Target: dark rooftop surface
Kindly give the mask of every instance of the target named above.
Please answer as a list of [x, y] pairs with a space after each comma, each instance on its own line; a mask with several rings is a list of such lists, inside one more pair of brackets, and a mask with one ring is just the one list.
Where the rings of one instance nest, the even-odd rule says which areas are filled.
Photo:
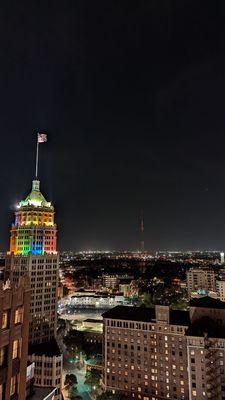
[[209, 317], [206, 316], [199, 319], [192, 323], [188, 329], [186, 333], [187, 336], [191, 336], [204, 337], [206, 333], [208, 337], [215, 338], [224, 338], [225, 336], [225, 328], [219, 324], [217, 323]]
[[190, 324], [190, 320], [189, 313], [188, 311], [176, 310], [170, 310], [170, 324], [175, 325], [180, 325], [187, 326]]
[[117, 306], [102, 314], [103, 318], [109, 318], [125, 320], [138, 321], [147, 322], [151, 322], [155, 317], [155, 309], [153, 308], [133, 307], [125, 306]]
[[37, 344], [29, 345], [28, 354], [30, 355], [34, 354], [38, 355], [42, 355], [44, 354], [47, 356], [60, 356], [61, 354], [59, 347], [55, 339], [52, 339], [51, 341], [39, 344]]
[[86, 319], [82, 322], [96, 323], [104, 324], [103, 323], [103, 321], [99, 319], [95, 319], [89, 318], [87, 319]]
[[223, 302], [217, 299], [207, 296], [200, 298], [194, 298], [190, 300], [190, 307], [208, 308], [221, 309], [225, 309], [225, 302]]
[[[110, 318], [114, 319], [125, 320], [145, 322], [155, 322], [155, 309], [153, 308], [136, 307], [122, 306], [117, 306], [102, 314], [103, 318]], [[174, 310], [170, 310], [170, 323], [174, 325], [181, 325], [188, 326], [190, 322], [189, 315], [190, 314], [186, 311]]]
[[50, 394], [52, 399], [52, 397], [56, 388], [50, 387], [40, 387], [34, 386], [34, 392], [32, 396], [31, 395], [30, 400], [43, 400], [47, 398], [51, 399], [49, 398]]

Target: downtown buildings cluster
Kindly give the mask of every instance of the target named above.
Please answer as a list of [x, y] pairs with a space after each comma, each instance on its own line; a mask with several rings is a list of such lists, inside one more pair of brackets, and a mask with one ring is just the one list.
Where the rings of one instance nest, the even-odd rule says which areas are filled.
[[[225, 399], [225, 275], [222, 260], [218, 270], [209, 267], [191, 268], [187, 271], [187, 290], [190, 302], [187, 311], [173, 309], [166, 305], [156, 305], [150, 308], [136, 307], [133, 302], [128, 306], [115, 306], [116, 297], [97, 295], [74, 295], [70, 306], [78, 307], [82, 302], [82, 306], [109, 305], [113, 307], [103, 314], [103, 354], [102, 377], [103, 390], [122, 394], [129, 399], [152, 400]], [[0, 343], [0, 400], [18, 399], [23, 400], [28, 397], [34, 400], [62, 400], [62, 356], [56, 340], [58, 292], [59, 282], [59, 255], [57, 249], [57, 227], [55, 223], [53, 205], [45, 199], [40, 190], [40, 181], [36, 178], [32, 183], [32, 189], [28, 196], [18, 204], [10, 234], [10, 248], [5, 260], [4, 279], [0, 286], [0, 322], [1, 326]], [[102, 285], [105, 290], [120, 291], [125, 298], [137, 293], [133, 274], [119, 273], [121, 274], [102, 273], [101, 282], [94, 281], [97, 287]], [[86, 333], [87, 341], [96, 343], [100, 341], [100, 334]], [[140, 262], [141, 272], [146, 269], [142, 261], [153, 258], [143, 255]], [[84, 323], [79, 330], [85, 329]], [[119, 263], [121, 256], [116, 256]], [[89, 325], [95, 322], [88, 320]]]

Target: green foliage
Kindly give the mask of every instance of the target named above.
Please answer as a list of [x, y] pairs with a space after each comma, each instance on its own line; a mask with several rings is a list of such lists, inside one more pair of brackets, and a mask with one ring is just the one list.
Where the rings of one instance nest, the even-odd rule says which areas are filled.
[[57, 322], [58, 328], [56, 329], [61, 330], [65, 330], [66, 328], [66, 321], [64, 319], [60, 318], [59, 317]]
[[101, 372], [96, 370], [90, 370], [92, 371], [87, 371], [85, 379], [85, 384], [86, 384], [92, 388], [94, 387], [92, 386], [96, 386], [96, 388], [98, 388], [100, 384], [101, 374]]
[[150, 308], [154, 306], [152, 295], [153, 294], [145, 292], [143, 295], [142, 304], [144, 307], [148, 307]]
[[178, 309], [183, 310], [187, 308], [187, 294], [185, 290], [176, 285], [172, 285], [170, 282], [170, 279], [165, 279], [164, 282], [153, 281], [147, 292], [144, 292], [142, 295], [140, 306], [145, 307], [154, 307], [155, 304], [162, 305], [170, 305], [174, 309]]
[[70, 387], [68, 391], [69, 397], [71, 399], [72, 399], [76, 398], [77, 394], [76, 395], [77, 387], [74, 385]]
[[68, 350], [72, 357], [79, 356], [80, 352], [84, 353], [84, 358], [90, 358], [92, 355], [101, 354], [102, 350], [102, 345], [98, 343], [89, 343], [85, 342], [84, 338], [84, 334], [85, 333], [74, 330], [70, 330], [66, 337], [65, 336], [63, 340]]
[[70, 330], [68, 334], [65, 336], [63, 340], [67, 348], [71, 355], [75, 356], [79, 354], [82, 350], [82, 342], [83, 344], [82, 334], [79, 332], [74, 330]]
[[76, 375], [72, 374], [66, 374], [64, 384], [65, 386], [69, 385], [67, 386], [73, 386], [77, 384], [77, 379]]

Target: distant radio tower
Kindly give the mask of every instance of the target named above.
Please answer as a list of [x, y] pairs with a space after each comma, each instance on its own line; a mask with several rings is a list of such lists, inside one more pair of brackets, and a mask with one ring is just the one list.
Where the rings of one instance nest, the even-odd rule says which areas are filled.
[[141, 226], [140, 224], [141, 232], [141, 243], [140, 241], [141, 248], [141, 252], [144, 252], [145, 250], [144, 235], [144, 223], [143, 210], [141, 213]]

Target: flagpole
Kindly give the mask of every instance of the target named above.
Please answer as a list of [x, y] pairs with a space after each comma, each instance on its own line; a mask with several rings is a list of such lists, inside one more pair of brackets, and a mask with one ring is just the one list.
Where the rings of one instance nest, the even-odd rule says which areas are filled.
[[38, 133], [37, 136], [37, 140], [36, 155], [36, 163], [35, 176], [37, 179], [38, 175], [38, 164], [39, 152], [39, 148]]

